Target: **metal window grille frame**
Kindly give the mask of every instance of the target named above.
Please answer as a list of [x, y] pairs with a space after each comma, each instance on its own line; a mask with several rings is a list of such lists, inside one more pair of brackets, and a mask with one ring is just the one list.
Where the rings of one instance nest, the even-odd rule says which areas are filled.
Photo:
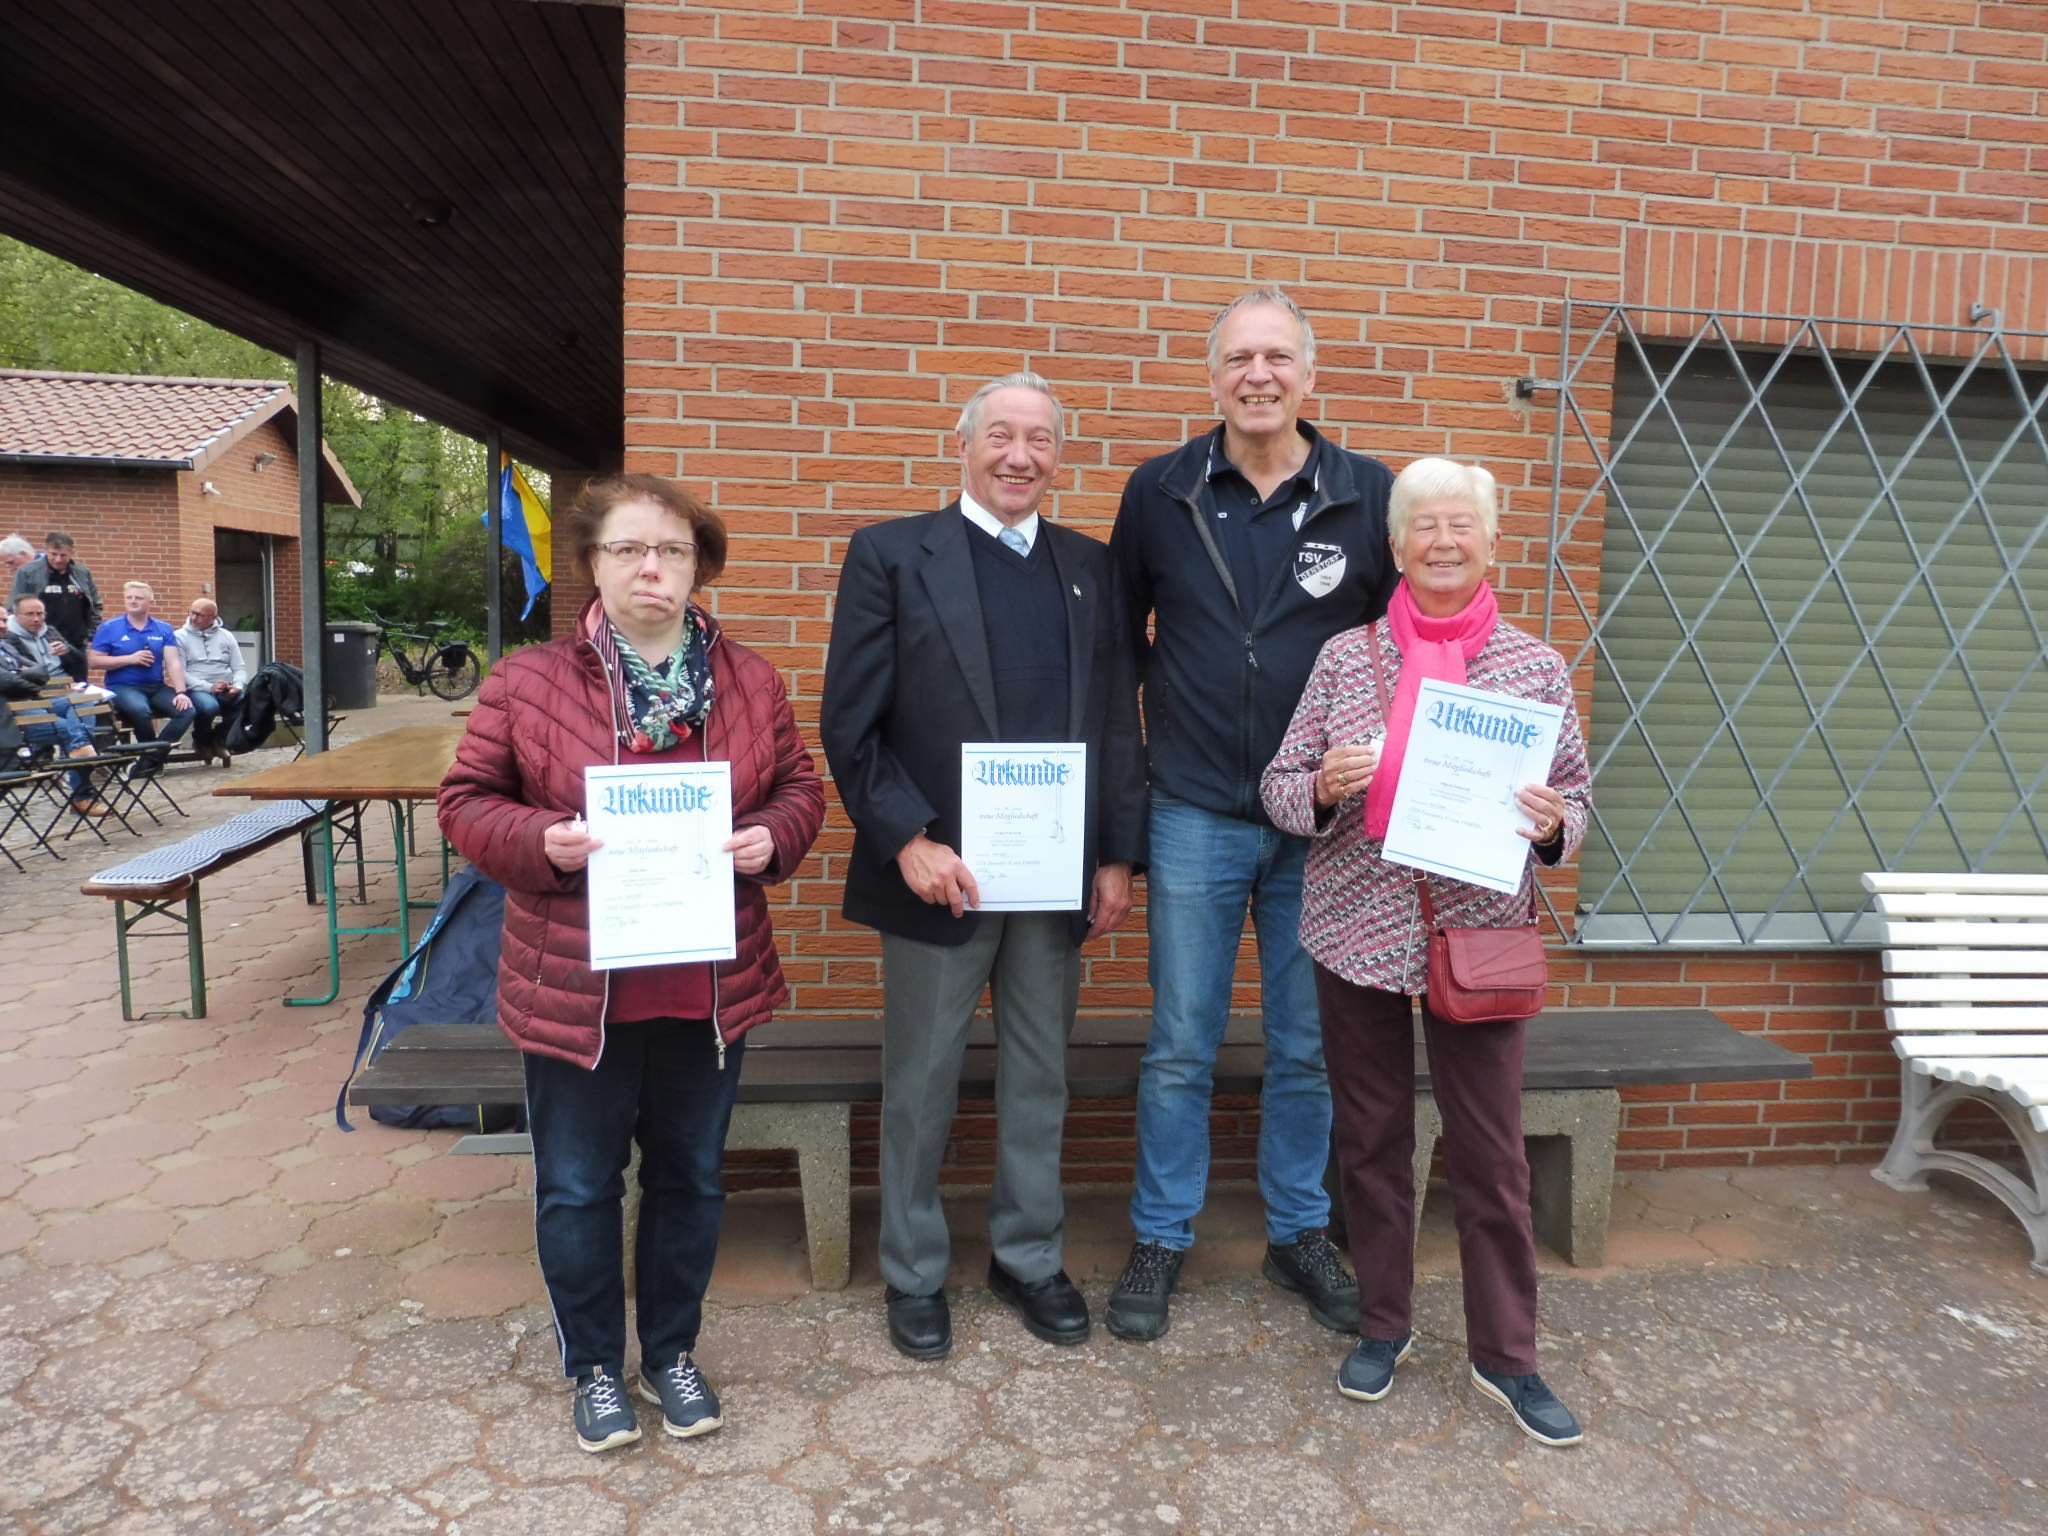
[[[1613, 851], [1616, 873], [1598, 890], [1586, 889], [1583, 859], [1578, 913], [1563, 923], [1547, 888], [1542, 898], [1570, 943], [1589, 949], [1866, 946], [1880, 941], [1868, 895], [1828, 897], [1814, 881], [1815, 859], [1847, 821], [1880, 849], [1885, 841], [1862, 801], [1880, 765], [1902, 748], [1923, 778], [1928, 802], [1893, 854], [1904, 856], [1931, 825], [1976, 869], [2019, 852], [2032, 867], [2048, 867], [2048, 802], [2040, 803], [2048, 762], [2014, 760], [1999, 727], [2029, 680], [2040, 686], [2048, 597], [2029, 602], [2020, 567], [2048, 538], [2048, 511], [2015, 544], [1987, 501], [1986, 485], [2007, 463], [2048, 466], [2048, 374], [2021, 365], [2013, 345], [2042, 335], [2004, 330], [1997, 312], [1975, 306], [1968, 325], [1878, 324], [1859, 319], [1592, 303], [1565, 298], [1557, 380], [1529, 382], [1557, 391], [1544, 638], [1559, 645], [1576, 673], [1588, 664], [1609, 683], [1596, 716], [1619, 704], [1625, 719], [1595, 718], [1594, 838]], [[1705, 608], [1742, 591], [1765, 616], [1765, 657], [1791, 674], [1807, 718], [1773, 756], [1744, 739], [1739, 714], [1763, 669], [1742, 688], [1723, 688], [1702, 649], [1709, 616], [1689, 621], [1657, 565], [1659, 533], [1631, 502], [1618, 468], [1658, 411], [1674, 412], [1669, 393], [1689, 363], [1710, 353], [1731, 366], [1750, 394], [1721, 440], [1698, 451], [1678, 428], [1693, 481], [1686, 494], [1718, 522], [1734, 558]], [[1756, 797], [1739, 833], [1765, 828], [1780, 842], [1792, 873], [1767, 897], [1730, 889], [1723, 868], [1736, 842], [1713, 843], [1688, 812], [1685, 793], [1705, 754], [1690, 764], [1668, 761], [1646, 731], [1638, 731], [1664, 802], [1646, 829], [1617, 827], [1601, 810], [1601, 774], [1656, 692], [1683, 662], [1696, 666], [1719, 718], [1709, 736], [1728, 739]], [[1770, 599], [1751, 560], [1762, 534], [1738, 527], [1714, 482], [1717, 462], [1738, 431], [1763, 429], [1787, 486], [1760, 526], [1801, 518], [1824, 553], [1792, 611]], [[1822, 447], [1845, 442], [1877, 486], [1846, 539], [1830, 543], [1805, 480], [1821, 461], [1821, 448], [1802, 453], [1781, 436], [1764, 399], [1792, 359], [1819, 360], [1839, 408], [1821, 435]], [[1891, 727], [1875, 755], [1844, 752], [1831, 737], [1827, 715], [1856, 669], [1810, 688], [1791, 655], [1790, 633], [1832, 590], [1856, 629], [1857, 667], [1869, 664], [1893, 713]], [[1933, 606], [1950, 652], [1921, 691], [1895, 687], [1880, 651], [1886, 632], [1909, 597]], [[1997, 598], [2016, 596], [2035, 653], [2023, 676], [1998, 694], [1980, 688], [1968, 647]], [[1953, 672], [1973, 691], [1983, 729], [1946, 772], [1916, 742], [1912, 726], [1937, 681]], [[1929, 446], [1952, 456], [1965, 492], [1931, 546], [1918, 544], [1899, 502], [1898, 480]], [[1909, 369], [1926, 395], [1927, 417], [1913, 442], [1878, 446], [1857, 411], [1865, 393], [1890, 363]], [[1602, 646], [1629, 603], [1665, 604], [1682, 640], [1652, 676], [1605, 662]], [[2016, 423], [1985, 464], [1974, 468], [1948, 412], [1973, 379], [1999, 379], [2012, 391]], [[1631, 860], [1674, 822], [1697, 854], [1705, 873], [1675, 911], [1645, 898]], [[1898, 601], [1867, 624], [1843, 570], [1859, 539], [1887, 539], [1912, 566]], [[1795, 821], [1772, 802], [1791, 761], [1817, 746], [1841, 781], [1842, 803], [1822, 826]], [[1932, 564], [1956, 538], [1983, 538], [1996, 555], [1996, 580], [1973, 612], [1958, 612], [1935, 586]], [[1963, 773], [1986, 750], [1997, 758], [2012, 799], [1991, 835], [1970, 837], [1949, 801]], [[1618, 440], [1604, 435], [1584, 396], [1607, 397], [1607, 367], [1625, 357], [1651, 382], [1652, 394]], [[1606, 556], [1591, 570], [1567, 564], [1563, 553], [1618, 517], [1641, 545], [1643, 559], [1617, 580]], [[1660, 369], [1654, 352], [1677, 358]]]

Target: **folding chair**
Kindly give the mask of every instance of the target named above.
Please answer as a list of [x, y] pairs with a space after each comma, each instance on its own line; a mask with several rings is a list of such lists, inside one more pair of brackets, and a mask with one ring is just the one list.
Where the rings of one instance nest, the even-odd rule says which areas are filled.
[[66, 770], [46, 767], [10, 767], [0, 770], [0, 851], [19, 872], [25, 872], [25, 867], [12, 849], [5, 846], [5, 837], [18, 825], [24, 828], [34, 845], [61, 863], [62, 857], [50, 842], [50, 836], [69, 807], [60, 796], [46, 821], [39, 823], [40, 810], [50, 804], [44, 790], [53, 783], [61, 787]]
[[111, 815], [131, 832], [139, 832], [130, 814], [138, 811], [160, 827], [164, 822], [148, 802], [152, 791], [179, 817], [188, 817], [162, 782], [163, 769], [176, 743], [159, 741], [144, 743], [128, 743], [101, 749], [99, 758], [80, 761], [93, 774], [98, 797], [109, 806]]

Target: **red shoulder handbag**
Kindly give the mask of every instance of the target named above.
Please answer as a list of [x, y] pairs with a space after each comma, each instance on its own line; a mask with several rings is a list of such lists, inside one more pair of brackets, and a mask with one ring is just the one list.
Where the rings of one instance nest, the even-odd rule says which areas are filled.
[[[1533, 923], [1495, 928], [1454, 928], [1438, 926], [1427, 876], [1416, 870], [1414, 878], [1427, 935], [1426, 995], [1429, 1011], [1447, 1023], [1460, 1024], [1524, 1020], [1541, 1012], [1546, 1000], [1547, 958], [1538, 927]], [[1383, 723], [1391, 720], [1391, 709], [1380, 655], [1377, 621], [1367, 641]]]

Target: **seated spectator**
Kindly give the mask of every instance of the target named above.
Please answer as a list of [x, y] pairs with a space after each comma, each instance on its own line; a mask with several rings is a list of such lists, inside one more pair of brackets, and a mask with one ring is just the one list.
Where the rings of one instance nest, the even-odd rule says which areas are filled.
[[[124, 615], [104, 622], [92, 636], [88, 654], [90, 666], [104, 669], [116, 713], [130, 725], [139, 741], [171, 743], [183, 737], [198, 714], [186, 687], [182, 653], [172, 627], [151, 615], [154, 589], [140, 581], [123, 585]], [[156, 772], [155, 761], [146, 758], [135, 765], [138, 773]], [[160, 735], [154, 722], [159, 715], [168, 720]]]
[[71, 647], [47, 622], [45, 602], [38, 596], [23, 596], [16, 601], [6, 624], [6, 636], [19, 643], [16, 648], [30, 666], [44, 670], [52, 680], [69, 674]]
[[198, 714], [193, 728], [194, 743], [203, 761], [218, 761], [222, 767], [231, 766], [232, 756], [225, 743], [240, 714], [247, 678], [239, 643], [219, 617], [216, 602], [203, 596], [190, 603], [186, 623], [174, 632], [182, 655], [187, 689]]
[[[61, 663], [49, 654], [47, 646], [38, 646], [33, 635], [16, 634], [15, 627], [31, 608], [38, 628], [42, 620], [40, 599], [24, 599], [10, 620], [8, 632], [0, 640], [0, 699], [31, 699], [57, 679], [69, 683]], [[30, 747], [57, 746], [68, 759], [79, 760], [97, 757], [90, 729], [77, 717], [69, 700], [61, 697], [48, 701], [55, 721], [27, 723], [22, 730]], [[110, 809], [94, 796], [89, 769], [75, 767], [69, 774], [70, 802], [77, 814], [95, 817], [107, 815]]]

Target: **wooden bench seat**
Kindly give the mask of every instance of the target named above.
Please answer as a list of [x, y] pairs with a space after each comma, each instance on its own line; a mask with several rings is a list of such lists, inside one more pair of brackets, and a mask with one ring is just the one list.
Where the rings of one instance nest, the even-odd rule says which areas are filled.
[[[114, 901], [122, 1018], [133, 1020], [128, 941], [130, 937], [185, 937], [192, 1004], [188, 1010], [156, 1010], [152, 1012], [195, 1018], [206, 1016], [204, 942], [201, 915], [201, 886], [205, 879], [286, 839], [297, 837], [317, 825], [324, 813], [324, 802], [280, 801], [231, 818], [97, 874], [80, 887], [82, 894]], [[138, 933], [139, 924], [155, 915], [167, 918], [175, 926], [150, 933]], [[306, 882], [311, 900], [311, 869], [307, 861]]]
[[[1890, 1148], [1873, 1176], [1901, 1191], [1924, 1189], [1929, 1172], [1951, 1172], [1986, 1188], [2018, 1216], [2033, 1248], [2032, 1268], [2048, 1274], [2048, 875], [1912, 875], [1870, 873], [1863, 880], [1883, 918], [1886, 1015], [1902, 1065], [1900, 1121]], [[2019, 1145], [2026, 1177], [1980, 1155], [1934, 1145], [1942, 1124], [1957, 1107], [1972, 1102], [1984, 1104], [2000, 1117]]]
[[[1538, 1235], [1577, 1266], [1603, 1263], [1621, 1086], [1805, 1078], [1813, 1071], [1807, 1059], [1734, 1028], [1702, 1008], [1549, 1011], [1530, 1024], [1524, 1085], [1524, 1130], [1531, 1139], [1532, 1187]], [[882, 1097], [878, 1021], [781, 1019], [750, 1034], [729, 1147], [797, 1149], [815, 1285], [843, 1287], [848, 1275], [850, 1174], [848, 1141], [849, 1105]], [[397, 1035], [348, 1087], [350, 1104], [522, 1103], [525, 1089], [518, 1053], [493, 1025], [415, 1026]], [[1115, 1015], [1078, 1018], [1068, 1052], [1069, 1092], [1074, 1099], [1134, 1097], [1149, 1015]], [[1233, 1018], [1218, 1057], [1213, 1089], [1220, 1094], [1255, 1094], [1261, 1086], [1263, 1049], [1255, 1016]], [[993, 1098], [996, 1058], [992, 1024], [980, 1018], [971, 1030], [959, 1088], [962, 1099]], [[1424, 1191], [1440, 1127], [1425, 1055], [1417, 1040], [1417, 1193]], [[530, 1145], [523, 1136], [465, 1138], [467, 1150], [518, 1150]]]

